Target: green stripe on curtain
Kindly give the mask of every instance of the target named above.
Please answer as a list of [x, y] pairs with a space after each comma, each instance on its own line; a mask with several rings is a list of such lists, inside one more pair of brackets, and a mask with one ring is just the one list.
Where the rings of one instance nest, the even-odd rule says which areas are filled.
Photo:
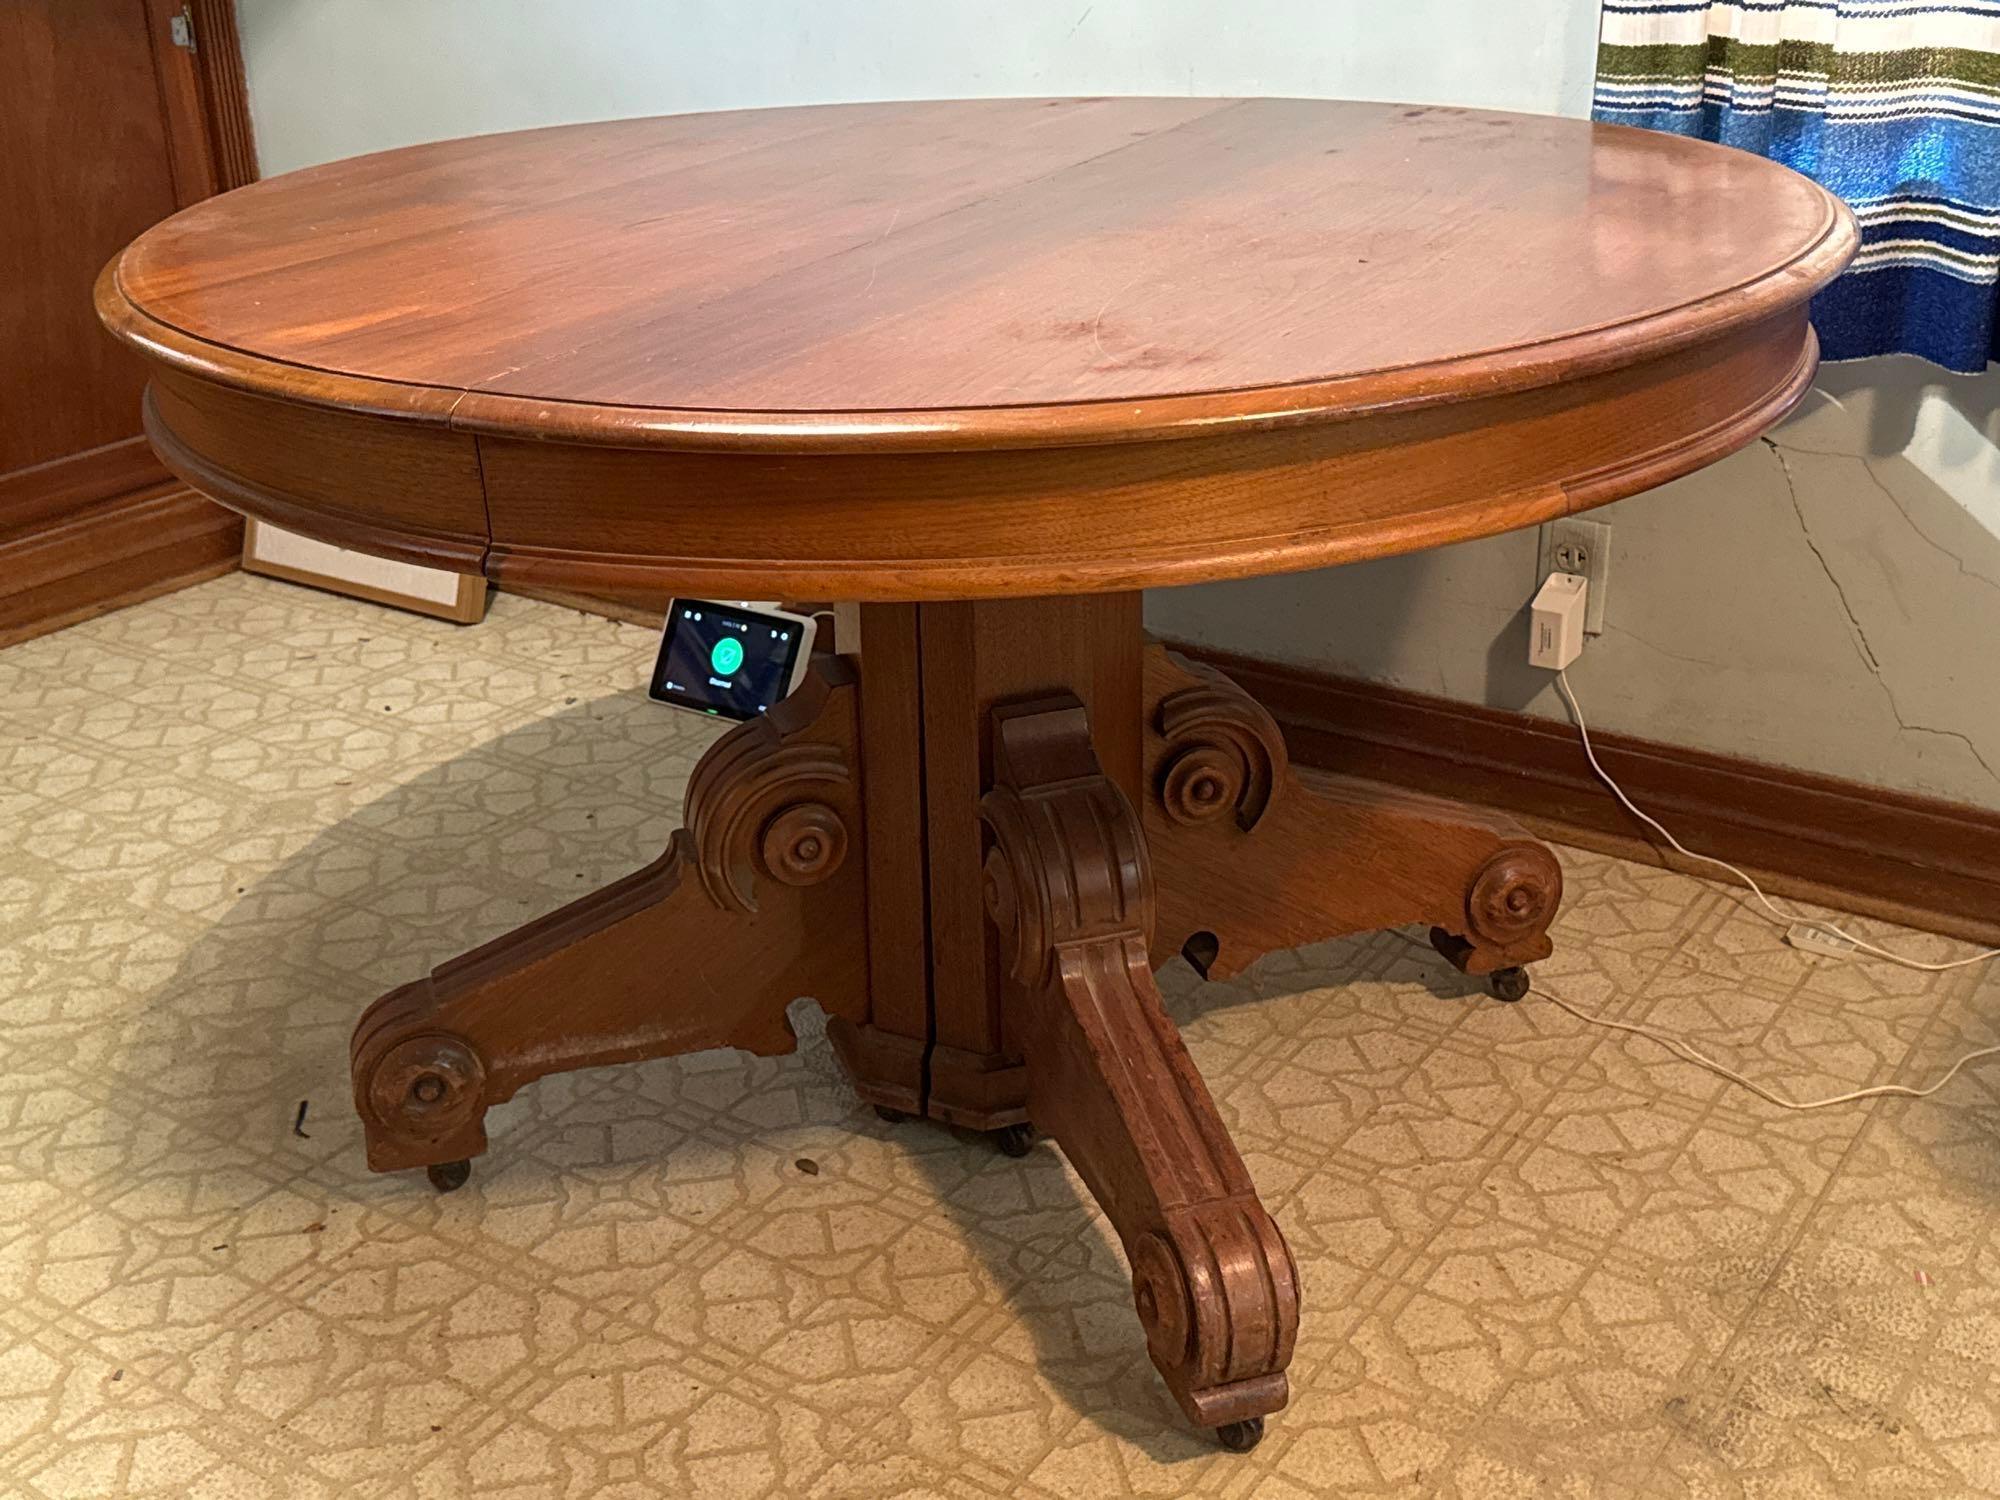
[[1701, 5], [1684, 0], [1619, 0], [1605, 7], [1594, 118], [1707, 139], [1769, 157], [1814, 178], [1856, 207], [1863, 243], [1851, 270], [1813, 300], [1813, 317], [1828, 359], [1907, 351], [1960, 371], [1981, 371], [2000, 350], [2000, 4], [1992, 0], [1789, 0]]
[[1786, 42], [1776, 46], [1748, 44], [1732, 38], [1714, 37], [1705, 44], [1624, 47], [1605, 44], [1598, 53], [1599, 80], [1653, 80], [1697, 76], [1714, 69], [1724, 69], [1740, 80], [1768, 83], [1785, 74], [1823, 76], [1836, 85], [1905, 85], [1946, 78], [1956, 89], [2000, 95], [2000, 54], [1955, 49], [1903, 51], [1842, 55], [1829, 43]]

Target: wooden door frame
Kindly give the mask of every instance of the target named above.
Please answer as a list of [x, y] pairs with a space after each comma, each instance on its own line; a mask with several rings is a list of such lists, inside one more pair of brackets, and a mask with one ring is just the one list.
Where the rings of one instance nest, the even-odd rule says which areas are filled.
[[[0, 646], [37, 636], [101, 613], [219, 575], [239, 565], [242, 519], [182, 484], [162, 467], [135, 433], [134, 437], [7, 476], [0, 488], [37, 518], [0, 534]], [[257, 171], [234, 0], [139, 0], [138, 15], [146, 24], [159, 91], [175, 203], [182, 207], [256, 179]], [[174, 17], [185, 17], [194, 45], [185, 48], [174, 41]]]
[[[177, 200], [181, 207], [256, 180], [257, 168], [234, 0], [143, 0], [159, 80]], [[175, 17], [184, 18], [195, 45], [184, 48], [173, 41]]]

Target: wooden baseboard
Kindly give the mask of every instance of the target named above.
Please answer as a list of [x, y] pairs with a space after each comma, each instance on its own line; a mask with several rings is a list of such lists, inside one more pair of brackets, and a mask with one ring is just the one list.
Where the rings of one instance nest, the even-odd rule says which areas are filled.
[[[1749, 869], [1770, 891], [1990, 945], [2000, 943], [2000, 812], [1594, 729], [1591, 736], [1606, 770], [1688, 847]], [[1507, 811], [1545, 838], [1716, 878], [1718, 872], [1688, 862], [1653, 839], [1592, 775], [1573, 726], [1523, 714], [1446, 700], [1176, 642], [1175, 649], [1223, 670], [1269, 709], [1284, 729], [1294, 762], [1304, 768], [1353, 775]]]
[[241, 551], [242, 519], [186, 487], [171, 485], [94, 505], [60, 522], [0, 534], [0, 646], [9, 645], [227, 572], [237, 567]]

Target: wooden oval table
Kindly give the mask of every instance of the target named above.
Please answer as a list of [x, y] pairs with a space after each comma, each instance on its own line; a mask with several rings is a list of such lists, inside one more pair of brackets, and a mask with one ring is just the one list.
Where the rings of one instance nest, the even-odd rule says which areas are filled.
[[1132, 98], [865, 105], [618, 121], [426, 145], [291, 174], [202, 203], [148, 232], [107, 269], [97, 293], [104, 321], [152, 362], [146, 429], [174, 470], [227, 505], [338, 544], [515, 582], [605, 593], [840, 600], [838, 644], [778, 710], [721, 738], [693, 774], [682, 829], [657, 863], [391, 992], [365, 1013], [351, 1055], [370, 1164], [462, 1182], [488, 1106], [547, 1073], [721, 1046], [789, 1051], [788, 1003], [813, 996], [860, 1094], [882, 1110], [990, 1131], [1017, 1152], [1040, 1130], [1064, 1149], [1125, 1245], [1150, 1355], [1189, 1418], [1243, 1448], [1284, 1400], [1300, 1300], [1296, 1269], [1154, 987], [1153, 967], [1176, 955], [1225, 976], [1272, 948], [1417, 922], [1458, 967], [1518, 997], [1561, 896], [1554, 857], [1505, 820], [1352, 782], [1302, 788], [1271, 718], [1234, 685], [1143, 640], [1140, 588], [1338, 564], [1531, 525], [1654, 486], [1748, 442], [1800, 398], [1817, 362], [1806, 302], [1853, 254], [1852, 217], [1805, 178], [1724, 148], [1581, 122], [1446, 109], [1299, 101]]

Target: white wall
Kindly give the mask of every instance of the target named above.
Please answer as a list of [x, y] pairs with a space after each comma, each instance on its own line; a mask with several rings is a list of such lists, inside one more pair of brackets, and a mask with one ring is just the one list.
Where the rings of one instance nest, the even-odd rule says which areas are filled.
[[[1870, 367], [1922, 366], [1900, 359], [1832, 368], [1795, 417], [1749, 448], [1699, 473], [1592, 513], [1613, 527], [1606, 628], [1569, 672], [1594, 726], [2000, 809], [2000, 541], [1897, 445], [1911, 417], [1896, 388], [1868, 381]], [[1535, 534], [1517, 533], [1319, 574], [1159, 591], [1148, 597], [1148, 623], [1156, 630], [1450, 698], [1565, 717], [1548, 673], [1528, 668], [1525, 604], [1537, 581]], [[2000, 423], [1988, 418], [1986, 446], [2000, 440]], [[2000, 392], [1990, 377], [1960, 383]]]
[[[579, 119], [787, 103], [952, 96], [1084, 93], [1261, 94], [1403, 99], [1583, 115], [1588, 108], [1599, 0], [568, 0], [238, 0], [259, 154], [266, 173], [413, 141]], [[1599, 513], [1614, 524], [1609, 626], [1571, 673], [1598, 723], [1609, 728], [2000, 808], [2000, 378], [1950, 378], [1912, 359], [1829, 368], [1802, 418], [1723, 465]], [[1155, 628], [1452, 697], [1560, 715], [1546, 676], [1526, 669], [1523, 607], [1534, 586], [1534, 536], [1518, 534], [1332, 572], [1154, 593], [1147, 609]]]
[[779, 104], [880, 99], [1059, 94], [1252, 94], [1405, 99], [1543, 112], [1588, 113], [1597, 0], [238, 0], [259, 159], [266, 174], [415, 141], [577, 120]]

